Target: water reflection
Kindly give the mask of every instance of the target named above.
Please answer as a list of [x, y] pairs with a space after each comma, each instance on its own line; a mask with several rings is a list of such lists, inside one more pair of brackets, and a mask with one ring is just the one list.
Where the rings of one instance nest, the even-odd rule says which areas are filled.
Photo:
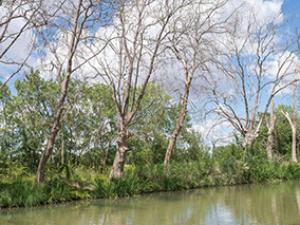
[[181, 192], [154, 194], [127, 199], [121, 199], [113, 201], [103, 200], [88, 203], [72, 204], [54, 207], [49, 207], [30, 209], [22, 209], [5, 211], [0, 214], [0, 224], [3, 225], [159, 225], [219, 225], [233, 225], [237, 224], [241, 225], [264, 224], [276, 225], [283, 224], [300, 224], [300, 182], [290, 182], [290, 183], [271, 185], [255, 185], [205, 189]]

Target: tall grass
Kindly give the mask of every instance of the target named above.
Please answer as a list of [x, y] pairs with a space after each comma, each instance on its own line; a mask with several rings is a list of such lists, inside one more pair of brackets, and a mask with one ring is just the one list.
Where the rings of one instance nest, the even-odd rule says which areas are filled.
[[50, 204], [74, 200], [92, 199], [99, 198], [112, 198], [136, 195], [136, 194], [160, 191], [169, 191], [212, 186], [229, 185], [246, 183], [271, 182], [275, 181], [300, 178], [300, 164], [292, 163], [288, 163], [268, 162], [260, 157], [250, 157], [244, 161], [238, 156], [228, 154], [217, 160], [176, 163], [171, 164], [167, 176], [164, 172], [163, 165], [127, 166], [124, 176], [119, 180], [110, 182], [108, 178], [108, 171], [101, 174], [89, 169], [83, 168], [77, 168], [73, 170], [70, 177], [56, 171], [52, 171], [52, 174], [44, 185], [37, 185], [34, 180], [34, 175], [27, 173], [22, 170], [18, 170], [18, 174], [9, 175], [9, 172], [1, 175], [0, 190], [0, 208], [11, 207], [19, 207], [36, 206], [44, 204]]

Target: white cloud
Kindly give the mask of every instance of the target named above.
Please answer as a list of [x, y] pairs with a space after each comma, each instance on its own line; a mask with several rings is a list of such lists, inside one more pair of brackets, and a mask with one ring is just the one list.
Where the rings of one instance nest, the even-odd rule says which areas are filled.
[[[23, 4], [23, 6], [11, 6], [10, 4], [6, 5], [4, 2], [3, 5], [0, 9], [0, 22], [9, 21], [0, 27], [1, 40], [0, 41], [0, 55], [2, 55], [0, 66], [0, 79], [3, 80], [13, 72], [16, 71], [19, 66], [18, 64], [23, 63], [27, 59], [27, 64], [35, 64], [35, 61], [31, 60], [29, 56], [30, 56], [33, 45], [34, 34], [32, 30], [28, 29], [28, 25], [26, 20], [22, 16], [27, 8], [28, 11], [28, 6]], [[8, 21], [8, 15], [12, 12], [14, 12], [13, 16], [16, 17]], [[27, 16], [30, 16], [30, 10]]]
[[220, 146], [225, 145], [229, 143], [233, 143], [234, 139], [234, 132], [230, 123], [220, 118], [211, 118], [204, 121], [202, 121], [198, 123], [194, 123], [193, 125], [193, 129], [201, 134], [206, 144], [210, 145], [211, 146]]
[[275, 92], [280, 89], [282, 89], [279, 93], [279, 95], [290, 94], [292, 93], [293, 89], [288, 86], [287, 85], [297, 80], [300, 80], [300, 60], [296, 54], [288, 51], [287, 51], [283, 53], [285, 54], [278, 54], [274, 55], [273, 59], [267, 65], [267, 73], [269, 77], [270, 80], [275, 80], [279, 78], [280, 79], [280, 83], [276, 87], [274, 91]]
[[[229, 0], [229, 3], [222, 10], [225, 12], [219, 12], [215, 17], [225, 17], [232, 13], [236, 7], [238, 8], [237, 13], [238, 16], [243, 17], [243, 22], [253, 18], [254, 15], [258, 23], [264, 23], [267, 21], [271, 21], [280, 22], [283, 18], [281, 10], [282, 1], [278, 0], [269, 1], [259, 0]], [[96, 59], [91, 64], [95, 65], [99, 64], [99, 60], [108, 65], [109, 67], [117, 69], [119, 61], [118, 54], [112, 50], [115, 49], [119, 49], [117, 40], [111, 42], [112, 44]], [[132, 25], [137, 23], [137, 8], [128, 6], [125, 10], [127, 11], [128, 17], [127, 21], [128, 25], [125, 29], [127, 33], [126, 37], [132, 40], [134, 35], [135, 29]], [[160, 0], [156, 1], [146, 10], [147, 20], [146, 24], [150, 25], [154, 21], [156, 16], [164, 12], [163, 5]], [[100, 27], [96, 34], [99, 39], [109, 39], [120, 35], [116, 29], [111, 26], [107, 27]], [[174, 74], [179, 74], [178, 70], [181, 66], [172, 64], [171, 66], [162, 65], [161, 71], [166, 71], [167, 66], [168, 68], [168, 73], [172, 76], [166, 76], [165, 80], [175, 82], [178, 80]], [[186, 20], [195, 12], [201, 11], [201, 9], [196, 8], [192, 5], [181, 11], [178, 15]], [[150, 26], [146, 31], [145, 35], [154, 38], [159, 30], [160, 25], [158, 23]], [[61, 59], [65, 58], [67, 46], [61, 43], [60, 57]], [[93, 70], [89, 66], [85, 66], [81, 72], [81, 74], [91, 74]], [[87, 58], [91, 53], [83, 46], [79, 48], [81, 53], [83, 51]], [[93, 46], [94, 51], [104, 46], [102, 40], [100, 43]], [[170, 1], [170, 5], [175, 5], [180, 3], [182, 1], [174, 0]], [[113, 24], [117, 27], [120, 27], [120, 21], [116, 19]], [[48, 57], [50, 57], [49, 61], [54, 61], [53, 57], [48, 50]], [[243, 33], [244, 25], [240, 24], [239, 30]], [[148, 60], [145, 53], [145, 59], [143, 60], [147, 66]], [[129, 44], [129, 51], [133, 52], [133, 46]], [[161, 76], [164, 72], [158, 72]], [[207, 5], [203, 4], [206, 8]]]
[[[245, 36], [248, 22], [251, 21], [256, 25], [250, 28], [256, 30], [259, 25], [270, 23], [278, 24], [282, 22], [284, 18], [281, 9], [283, 1], [279, 0], [268, 1], [260, 0], [230, 0], [223, 12], [219, 12], [217, 19], [223, 19], [234, 11], [234, 9], [238, 8], [236, 16], [240, 17], [241, 21], [237, 26], [237, 41], [240, 37], [240, 43]], [[166, 88], [167, 92], [174, 91], [175, 95], [177, 98], [183, 86], [182, 71], [182, 66], [175, 60], [165, 61], [161, 59], [157, 63], [157, 69], [152, 79], [161, 82]], [[120, 69], [120, 59], [118, 55], [119, 43], [116, 38], [99, 56], [91, 60], [89, 65], [82, 67], [79, 74], [82, 78], [91, 77], [96, 73], [90, 65], [97, 67], [103, 73], [103, 67], [110, 68], [112, 73], [118, 74]], [[194, 123], [194, 129], [201, 132], [207, 138], [208, 142], [220, 145], [233, 141], [233, 130], [228, 121], [218, 125], [215, 124], [220, 122], [219, 119], [211, 119], [200, 123]], [[106, 40], [118, 37], [120, 29], [115, 29], [120, 27], [120, 22], [116, 19], [113, 26], [101, 27], [96, 33], [97, 38]], [[219, 77], [215, 77], [218, 87], [224, 95], [236, 97], [236, 87], [225, 79], [223, 75]], [[77, 64], [92, 55], [92, 51], [96, 52], [103, 47], [104, 43], [102, 41], [93, 45], [88, 50], [85, 45], [81, 45], [77, 54]], [[135, 27], [131, 26], [137, 22], [137, 12], [135, 8], [128, 7], [128, 25], [125, 29], [127, 33], [126, 36], [130, 41], [134, 38]], [[59, 51], [59, 61], [63, 62], [66, 57], [68, 47], [66, 43], [70, 43], [67, 35], [61, 35], [59, 40], [61, 43]], [[156, 1], [147, 13], [148, 19], [146, 23], [150, 25], [154, 21], [153, 17], [159, 13], [163, 12], [159, 6], [160, 1]], [[220, 43], [225, 46], [230, 45], [227, 35], [213, 36], [216, 46]], [[156, 24], [150, 26], [145, 34], [149, 37], [156, 37], [160, 25]], [[43, 63], [48, 64], [56, 60], [53, 54], [48, 50], [48, 55]], [[149, 52], [146, 51], [141, 62], [145, 68], [149, 63]], [[182, 16], [186, 21], [193, 12], [192, 8], [182, 14]], [[254, 53], [254, 46], [247, 46], [248, 55]], [[128, 48], [131, 53], [133, 50], [133, 42], [129, 42]], [[92, 82], [103, 82], [103, 79], [96, 78]], [[203, 87], [203, 82], [197, 87]], [[176, 4], [181, 1], [173, 0]], [[145, 45], [149, 43], [145, 39]], [[206, 91], [204, 86], [203, 91]], [[195, 94], [195, 98], [198, 94], [198, 93]], [[203, 90], [196, 90], [201, 92]]]

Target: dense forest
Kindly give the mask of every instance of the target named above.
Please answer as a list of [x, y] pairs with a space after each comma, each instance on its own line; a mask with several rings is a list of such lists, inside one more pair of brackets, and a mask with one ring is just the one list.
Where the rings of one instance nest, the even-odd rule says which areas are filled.
[[[298, 86], [300, 67], [298, 58], [300, 49], [299, 33], [284, 30], [284, 19], [276, 7], [255, 15], [250, 1], [220, 0], [175, 0], [135, 1], [63, 0], [55, 1], [33, 0], [0, 1], [0, 69], [1, 73], [0, 104], [0, 207], [30, 206], [82, 199], [106, 198], [158, 191], [176, 190], [211, 186], [243, 184], [257, 182], [277, 181], [299, 178], [300, 174], [297, 152], [299, 148]], [[215, 128], [225, 123], [230, 139], [217, 143], [208, 141], [209, 137], [203, 133], [213, 133]], [[203, 132], [195, 128], [195, 123], [205, 124], [207, 120], [214, 120], [215, 124]], [[197, 103], [197, 114], [191, 110]], [[268, 10], [269, 2], [261, 4]]]

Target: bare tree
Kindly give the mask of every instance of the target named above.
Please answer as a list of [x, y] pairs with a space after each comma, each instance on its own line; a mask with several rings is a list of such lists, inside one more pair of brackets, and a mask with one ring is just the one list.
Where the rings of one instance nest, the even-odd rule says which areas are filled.
[[189, 10], [183, 12], [176, 21], [172, 30], [172, 35], [170, 39], [170, 48], [175, 58], [171, 64], [178, 63], [181, 65], [184, 82], [183, 94], [182, 95], [179, 104], [179, 110], [175, 128], [173, 131], [169, 141], [164, 160], [165, 171], [167, 171], [172, 153], [176, 144], [177, 139], [184, 125], [185, 120], [188, 108], [188, 102], [192, 81], [195, 76], [198, 75], [198, 77], [205, 76], [205, 64], [210, 58], [209, 49], [213, 44], [212, 37], [216, 38], [216, 34], [224, 32], [224, 25], [230, 16], [223, 18], [219, 15], [223, 7], [227, 4], [227, 0], [216, 1], [206, 0], [192, 1], [189, 6]]
[[281, 111], [284, 116], [285, 116], [289, 123], [292, 131], [292, 136], [291, 161], [294, 162], [298, 162], [297, 155], [297, 98], [296, 94], [297, 90], [297, 84], [296, 82], [293, 86], [293, 91], [292, 95], [293, 103], [292, 112], [288, 113], [290, 112]]
[[158, 56], [162, 54], [164, 44], [169, 33], [167, 27], [173, 16], [186, 4], [187, 0], [173, 1], [164, 0], [158, 1], [142, 1], [120, 1], [118, 12], [114, 18], [113, 25], [103, 32], [107, 33], [106, 38], [113, 39], [109, 44], [103, 55], [97, 58], [97, 62], [90, 63], [90, 65], [102, 79], [112, 88], [113, 94], [113, 99], [115, 103], [118, 115], [118, 126], [117, 151], [114, 160], [110, 178], [117, 179], [121, 177], [123, 173], [126, 155], [129, 150], [128, 145], [128, 141], [130, 137], [130, 125], [134, 122], [136, 115], [139, 111], [148, 85], [156, 71], [159, 63], [157, 60]]
[[[60, 95], [57, 102], [50, 131], [47, 140], [46, 146], [39, 162], [36, 179], [38, 183], [42, 183], [45, 178], [45, 166], [54, 148], [56, 137], [60, 128], [60, 126], [65, 108], [65, 103], [67, 96], [69, 83], [72, 75], [90, 60], [100, 53], [100, 50], [89, 55], [83, 60], [81, 59], [79, 50], [83, 49], [84, 44], [88, 43], [93, 44], [94, 39], [93, 30], [90, 30], [92, 25], [99, 21], [99, 17], [101, 16], [100, 5], [103, 1], [80, 0], [74, 1], [69, 0], [69, 1], [64, 0], [56, 3], [59, 11], [51, 26], [55, 29], [56, 33], [60, 39], [52, 41], [45, 37], [45, 43], [49, 50], [48, 57], [54, 57], [49, 60], [52, 67], [51, 73], [56, 72], [56, 74], [60, 83]], [[46, 32], [47, 37], [50, 35], [48, 29]]]
[[[43, 10], [44, 0], [7, 0], [0, 4], [0, 62], [1, 72], [0, 77], [3, 79], [0, 87], [0, 91], [2, 91], [3, 87], [17, 74], [25, 67], [27, 62], [31, 55], [35, 44], [35, 35], [34, 31], [47, 23], [47, 18], [43, 15], [45, 14]], [[21, 45], [26, 47], [22, 50], [18, 49]]]
[[[297, 50], [293, 49], [294, 43], [284, 43], [280, 40], [280, 34], [278, 25], [270, 23], [261, 25], [249, 20], [244, 33], [237, 28], [241, 26], [239, 19], [236, 19], [226, 35], [225, 40], [217, 47], [220, 47], [215, 60], [216, 67], [213, 72], [214, 76], [210, 81], [211, 88], [210, 91], [212, 96], [211, 101], [216, 107], [213, 111], [227, 119], [235, 129], [240, 133], [244, 140], [243, 147], [246, 147], [252, 144], [259, 134], [262, 124], [269, 109], [271, 103], [275, 96], [298, 81], [299, 77], [295, 76], [299, 71], [297, 55]], [[226, 75], [220, 78], [219, 74]], [[257, 110], [261, 110], [260, 115]]]

